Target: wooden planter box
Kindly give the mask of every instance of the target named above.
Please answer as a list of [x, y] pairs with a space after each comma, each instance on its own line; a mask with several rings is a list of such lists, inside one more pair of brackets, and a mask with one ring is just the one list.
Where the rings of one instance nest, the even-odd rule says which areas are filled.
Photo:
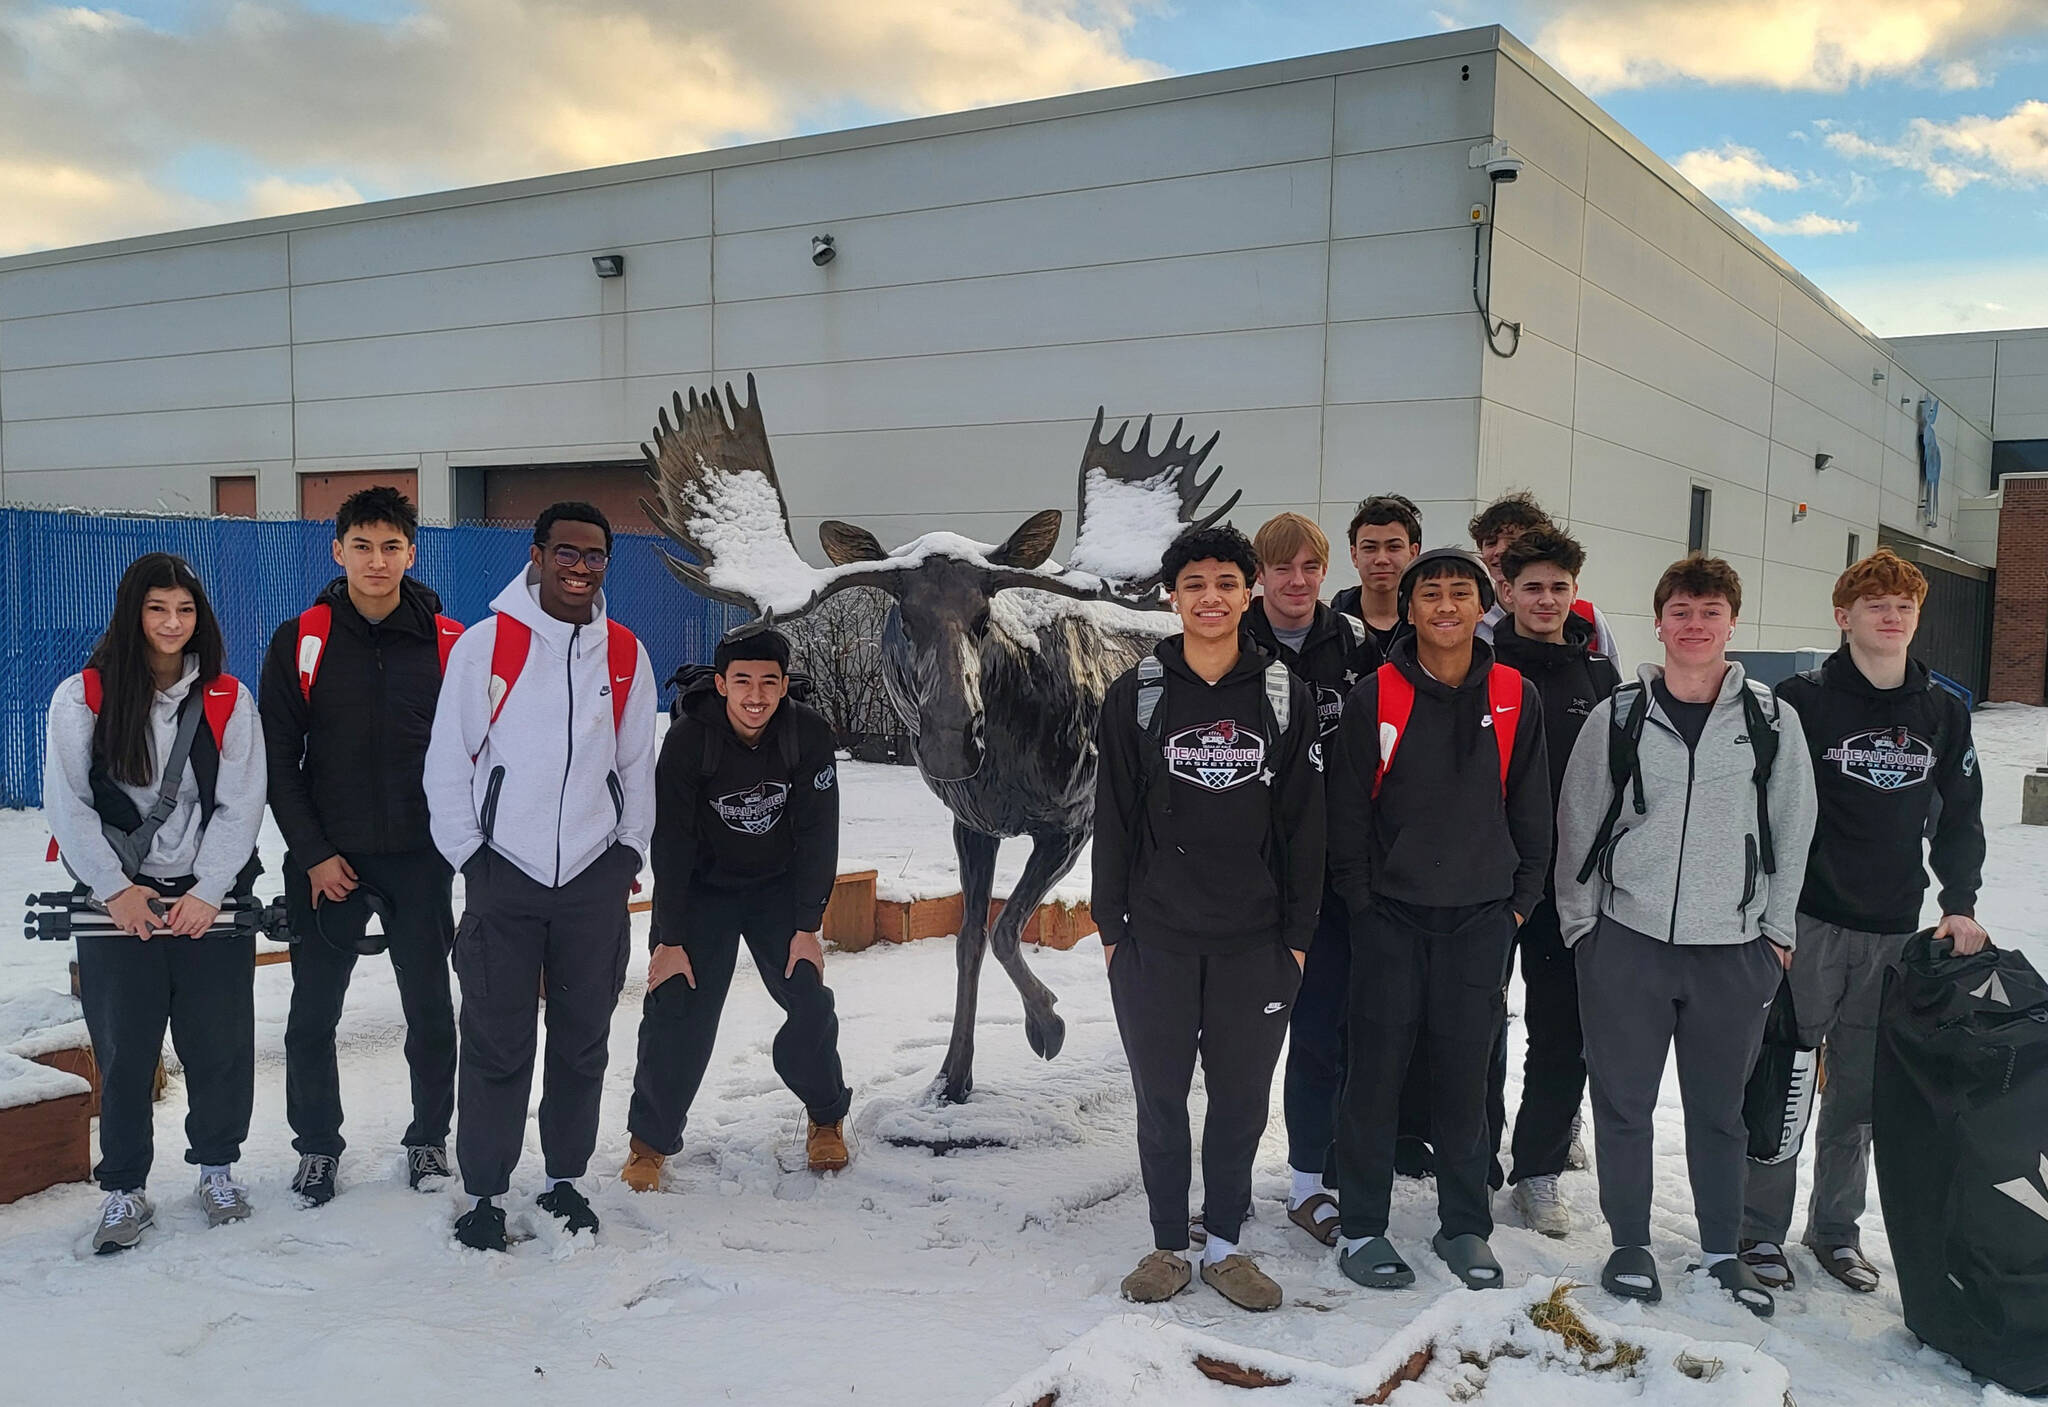
[[[87, 1110], [89, 1117], [98, 1117], [101, 1088], [100, 1072], [90, 1044], [47, 1052], [31, 1057], [36, 1063], [83, 1078], [90, 1087]], [[157, 1093], [160, 1098], [164, 1073], [160, 1063], [158, 1074]]]
[[956, 893], [949, 896], [909, 901], [877, 901], [875, 908], [875, 929], [878, 940], [899, 943], [930, 937], [958, 934], [963, 912], [963, 897]]
[[825, 912], [822, 929], [822, 939], [845, 951], [861, 951], [878, 941], [876, 886], [878, 875], [873, 869], [837, 875], [832, 895]]
[[[0, 1053], [0, 1080], [14, 1086], [10, 1096], [34, 1100], [0, 1108], [0, 1203], [8, 1203], [63, 1183], [83, 1180], [90, 1176], [90, 1093], [79, 1079], [39, 1073], [36, 1065], [19, 1056]], [[33, 1099], [38, 1091], [47, 1097]], [[26, 1086], [15, 1082], [26, 1078]]]

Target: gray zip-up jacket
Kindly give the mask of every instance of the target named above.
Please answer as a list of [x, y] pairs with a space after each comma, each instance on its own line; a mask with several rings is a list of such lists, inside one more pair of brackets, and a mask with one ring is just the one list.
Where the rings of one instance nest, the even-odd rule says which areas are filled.
[[[1557, 815], [1556, 898], [1564, 942], [1569, 946], [1592, 930], [1602, 915], [1648, 937], [1683, 945], [1738, 944], [1763, 936], [1789, 950], [1797, 944], [1795, 916], [1817, 814], [1814, 773], [1797, 714], [1731, 663], [1696, 749], [1690, 749], [1657, 702], [1651, 686], [1664, 672], [1657, 664], [1639, 668], [1642, 691], [1627, 690], [1633, 708], [1648, 705], [1638, 751], [1647, 814], [1637, 815], [1631, 798], [1623, 803], [1610, 843], [1585, 885], [1576, 879], [1614, 792], [1608, 754], [1613, 697], [1595, 706], [1578, 736], [1560, 791]], [[1766, 791], [1778, 873], [1766, 876], [1759, 863], [1757, 795], [1752, 778], [1754, 760], [1739, 691], [1754, 689], [1766, 717], [1773, 717], [1780, 741]]]

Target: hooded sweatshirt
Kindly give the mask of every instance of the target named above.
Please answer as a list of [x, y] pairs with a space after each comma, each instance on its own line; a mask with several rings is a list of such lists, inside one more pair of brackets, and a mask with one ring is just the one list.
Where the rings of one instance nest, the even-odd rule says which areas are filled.
[[1371, 794], [1381, 755], [1380, 680], [1375, 673], [1359, 685], [1346, 702], [1336, 751], [1338, 767], [1331, 781], [1331, 867], [1336, 888], [1354, 914], [1365, 913], [1376, 896], [1423, 907], [1453, 907], [1506, 900], [1526, 919], [1543, 896], [1543, 874], [1550, 855], [1552, 820], [1545, 741], [1536, 690], [1524, 679], [1504, 794], [1488, 679], [1494, 663], [1491, 647], [1475, 637], [1472, 663], [1464, 681], [1455, 688], [1432, 677], [1418, 662], [1414, 638], [1397, 641], [1390, 664], [1415, 688], [1415, 703], [1376, 798]]
[[1245, 629], [1256, 646], [1268, 656], [1278, 659], [1310, 687], [1316, 706], [1320, 735], [1326, 739], [1336, 731], [1346, 695], [1381, 662], [1379, 648], [1362, 623], [1318, 602], [1307, 633], [1297, 651], [1279, 640], [1266, 613], [1264, 598], [1255, 599], [1245, 615]]
[[[643, 645], [631, 679], [610, 679], [605, 597], [600, 591], [590, 623], [576, 625], [550, 617], [539, 605], [535, 574], [530, 570], [510, 582], [491, 603], [495, 615], [465, 631], [450, 653], [427, 752], [424, 777], [434, 844], [457, 871], [486, 843], [542, 886], [565, 886], [617, 842], [646, 858], [654, 820], [654, 724], [657, 686]], [[532, 630], [529, 654], [494, 723], [491, 719], [491, 665], [500, 614], [517, 618]], [[623, 718], [615, 729], [612, 689], [630, 689]]]
[[[1608, 757], [1613, 696], [1594, 707], [1573, 749], [1559, 801], [1555, 888], [1563, 939], [1570, 947], [1605, 917], [1645, 936], [1679, 945], [1739, 944], [1764, 936], [1788, 950], [1796, 945], [1796, 912], [1816, 816], [1814, 775], [1797, 710], [1746, 679], [1741, 664], [1730, 663], [1696, 746], [1689, 746], [1655, 695], [1664, 668], [1646, 663], [1637, 673], [1643, 688], [1626, 692], [1631, 710], [1648, 705], [1637, 750], [1647, 813], [1639, 815], [1626, 799], [1605, 852], [1586, 884], [1576, 878], [1615, 790]], [[1740, 692], [1754, 689], [1781, 739], [1766, 789], [1777, 874], [1761, 871], [1753, 752]]]
[[1621, 680], [1614, 662], [1594, 649], [1595, 627], [1574, 613], [1566, 615], [1563, 643], [1554, 643], [1520, 635], [1511, 615], [1495, 627], [1491, 643], [1498, 661], [1519, 671], [1535, 688], [1540, 700], [1553, 798], [1561, 795], [1564, 774], [1580, 731], [1595, 705], [1608, 697]]
[[1348, 615], [1360, 620], [1373, 643], [1378, 647], [1382, 660], [1391, 653], [1393, 645], [1400, 639], [1413, 634], [1413, 626], [1405, 620], [1398, 620], [1388, 629], [1382, 630], [1364, 618], [1362, 610], [1362, 586], [1353, 586], [1339, 591], [1332, 599], [1331, 608], [1338, 613]]
[[1140, 945], [1203, 956], [1245, 951], [1276, 942], [1304, 952], [1313, 938], [1323, 888], [1325, 821], [1321, 750], [1309, 690], [1291, 675], [1288, 725], [1283, 737], [1272, 737], [1264, 673], [1272, 658], [1247, 647], [1229, 672], [1212, 685], [1187, 665], [1180, 636], [1161, 641], [1153, 652], [1164, 668], [1163, 690], [1149, 734], [1137, 723], [1138, 670], [1134, 667], [1110, 685], [1102, 705], [1093, 842], [1091, 909], [1105, 946], [1134, 934]]
[[[143, 874], [166, 881], [190, 874], [196, 879], [190, 893], [218, 908], [253, 854], [261, 824], [265, 795], [265, 763], [262, 736], [255, 703], [246, 688], [237, 683], [236, 701], [222, 736], [212, 815], [204, 820], [196, 769], [188, 757], [172, 814], [158, 831], [140, 869]], [[70, 870], [102, 903], [113, 898], [132, 883], [102, 833], [100, 815], [93, 809], [90, 776], [95, 716], [86, 705], [82, 675], [74, 674], [59, 684], [49, 707], [44, 779], [44, 816]], [[155, 691], [148, 721], [152, 778], [175, 742], [180, 705], [198, 685], [198, 657], [187, 655], [183, 676], [169, 688]], [[143, 787], [115, 783], [145, 817], [155, 807], [159, 788], [155, 780]]]
[[441, 680], [436, 618], [441, 604], [435, 592], [409, 577], [402, 578], [397, 606], [381, 621], [369, 622], [354, 608], [344, 575], [330, 582], [317, 599], [330, 608], [332, 623], [310, 698], [303, 692], [299, 675], [300, 620], [293, 616], [277, 628], [264, 663], [260, 705], [269, 764], [269, 801], [295, 865], [309, 869], [338, 853], [383, 854], [427, 849], [433, 842], [422, 776]]
[[[685, 700], [683, 718], [669, 730], [661, 748], [656, 781], [657, 803], [651, 862], [655, 881], [655, 931], [677, 942], [686, 930], [681, 911], [694, 889], [741, 890], [770, 885], [792, 893], [797, 931], [817, 931], [836, 880], [839, 808], [833, 727], [823, 715], [785, 696], [754, 744], [743, 742], [731, 725], [724, 698], [712, 689]], [[703, 775], [708, 739], [713, 757], [713, 774]], [[786, 734], [795, 732], [794, 766]]]
[[1861, 674], [1844, 645], [1816, 671], [1796, 675], [1777, 686], [1780, 699], [1796, 708], [1814, 764], [1820, 817], [1807, 866], [1799, 910], [1822, 921], [1872, 933], [1903, 933], [1918, 928], [1928, 872], [1921, 845], [1940, 797], [1929, 849], [1942, 913], [1973, 916], [1986, 848], [1981, 812], [1983, 780], [1973, 746], [1969, 711], [1960, 698], [1932, 685], [1926, 666], [1909, 659], [1905, 681], [1898, 689], [1879, 690]]
[[[1618, 644], [1608, 620], [1595, 604], [1581, 601], [1582, 605], [1591, 612], [1591, 621], [1594, 631], [1593, 648], [1608, 659], [1619, 662]], [[1510, 618], [1510, 613], [1503, 604], [1497, 603], [1487, 611], [1478, 628], [1479, 637], [1489, 641], [1502, 621]]]

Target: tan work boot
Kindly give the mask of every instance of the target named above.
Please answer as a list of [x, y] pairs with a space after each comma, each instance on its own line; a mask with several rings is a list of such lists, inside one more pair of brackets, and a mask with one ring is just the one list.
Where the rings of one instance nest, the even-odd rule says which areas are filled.
[[1154, 1250], [1122, 1281], [1121, 1290], [1125, 1298], [1137, 1303], [1155, 1303], [1167, 1301], [1191, 1284], [1192, 1273], [1186, 1257], [1173, 1251]]
[[634, 1192], [659, 1191], [665, 1156], [635, 1137], [630, 1140], [630, 1151], [621, 1173], [621, 1180]]
[[843, 1120], [827, 1124], [821, 1124], [813, 1120], [809, 1124], [806, 1147], [808, 1169], [814, 1172], [830, 1172], [844, 1169], [850, 1161], [850, 1154], [843, 1135]]
[[1281, 1288], [1244, 1253], [1234, 1253], [1213, 1264], [1203, 1263], [1202, 1279], [1232, 1303], [1246, 1310], [1267, 1311], [1280, 1307], [1283, 1298]]

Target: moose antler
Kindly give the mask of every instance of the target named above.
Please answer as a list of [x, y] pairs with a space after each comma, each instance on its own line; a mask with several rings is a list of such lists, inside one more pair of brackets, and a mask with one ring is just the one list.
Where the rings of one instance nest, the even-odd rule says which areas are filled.
[[774, 466], [753, 375], [749, 374], [744, 404], [727, 382], [722, 399], [717, 389], [673, 395], [673, 421], [666, 406], [659, 411], [653, 446], [641, 445], [660, 504], [641, 499], [641, 507], [666, 536], [697, 559], [689, 562], [664, 551], [669, 570], [699, 595], [755, 611], [766, 620], [798, 617], [832, 594], [852, 586], [880, 584], [892, 571], [858, 562], [821, 570], [804, 561], [793, 544], [786, 505]]
[[1128, 447], [1124, 442], [1131, 423], [1126, 419], [1112, 436], [1102, 437], [1106, 408], [1099, 407], [1079, 473], [1079, 521], [1070, 566], [1118, 583], [1127, 593], [1156, 584], [1164, 551], [1181, 532], [1212, 526], [1235, 506], [1243, 490], [1235, 491], [1219, 508], [1202, 515], [1203, 502], [1222, 474], [1220, 466], [1204, 480], [1199, 472], [1220, 438], [1219, 430], [1197, 449], [1192, 436], [1180, 437], [1184, 420], [1177, 419], [1157, 453], [1150, 447], [1151, 416], [1147, 416]]

